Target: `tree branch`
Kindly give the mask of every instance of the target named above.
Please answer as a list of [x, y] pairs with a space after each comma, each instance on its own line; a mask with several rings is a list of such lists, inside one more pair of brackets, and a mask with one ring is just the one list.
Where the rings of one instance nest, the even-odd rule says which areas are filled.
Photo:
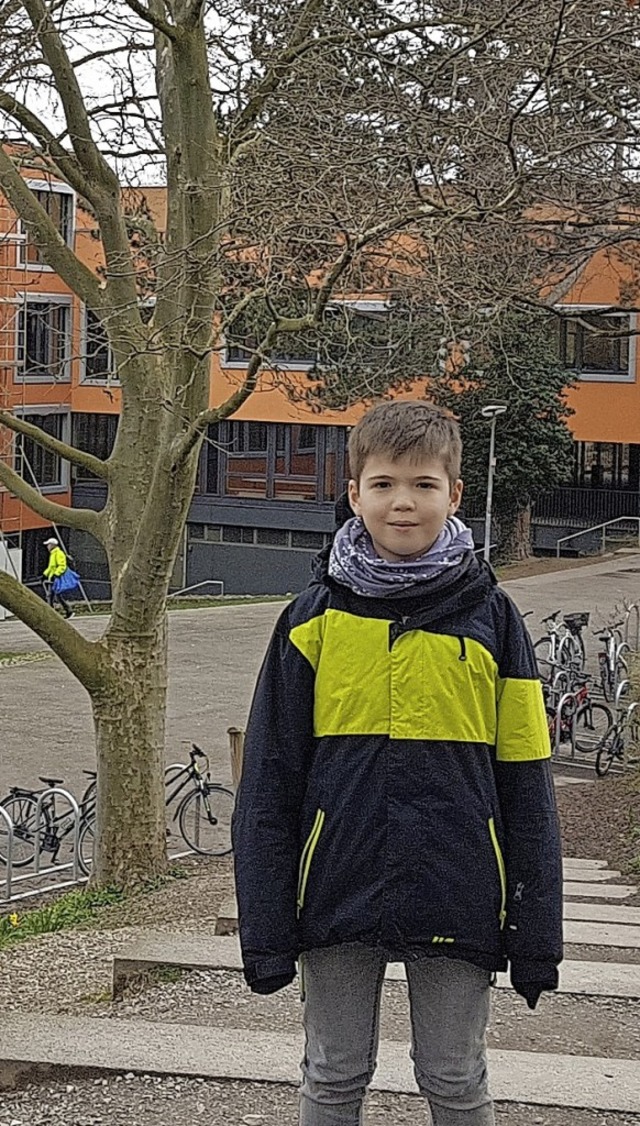
[[87, 452], [79, 450], [47, 433], [39, 427], [26, 421], [22, 417], [0, 410], [0, 423], [16, 433], [23, 434], [47, 449], [71, 463], [87, 470], [104, 480], [108, 480], [110, 476], [110, 468], [107, 462]]
[[104, 670], [99, 660], [99, 645], [89, 642], [72, 626], [68, 625], [62, 617], [37, 595], [24, 586], [13, 576], [0, 571], [0, 604], [8, 609], [44, 641], [63, 662], [72, 673], [89, 692], [95, 691], [104, 686]]
[[103, 158], [91, 134], [90, 125], [85, 104], [72, 63], [44, 0], [22, 0], [54, 79], [57, 92], [62, 102], [70, 141], [81, 165], [103, 191], [111, 192], [119, 187], [116, 176]]
[[46, 520], [88, 532], [102, 543], [101, 529], [102, 522], [100, 513], [92, 510], [67, 507], [47, 499], [34, 487], [30, 485], [14, 470], [0, 460], [0, 485], [4, 485], [17, 499], [23, 502], [34, 512]]
[[36, 138], [41, 148], [43, 157], [54, 162], [55, 168], [66, 182], [80, 195], [88, 199], [89, 187], [76, 158], [63, 148], [59, 141], [38, 116], [5, 90], [0, 92], [0, 109], [17, 122], [19, 126]]
[[0, 182], [3, 191], [12, 207], [24, 222], [47, 263], [92, 310], [99, 311], [103, 304], [101, 289], [93, 273], [86, 267], [69, 247], [44, 209], [39, 203], [8, 155], [0, 145]]
[[168, 39], [175, 42], [179, 38], [179, 33], [178, 29], [167, 22], [157, 15], [153, 13], [141, 3], [137, 0], [125, 0], [125, 4], [136, 14]]

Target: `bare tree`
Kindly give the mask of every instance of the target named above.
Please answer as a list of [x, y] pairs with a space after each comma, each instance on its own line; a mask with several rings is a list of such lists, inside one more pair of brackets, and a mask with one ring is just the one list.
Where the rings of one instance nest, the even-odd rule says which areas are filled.
[[[424, 368], [427, 356], [468, 330], [477, 314], [536, 299], [543, 274], [553, 262], [559, 286], [602, 239], [620, 238], [635, 181], [637, 39], [634, 9], [565, 0], [399, 0], [395, 2], [322, 0], [5, 0], [0, 9], [0, 109], [7, 129], [0, 155], [0, 186], [45, 260], [102, 323], [109, 337], [122, 389], [122, 411], [114, 452], [106, 462], [61, 442], [5, 411], [0, 423], [98, 476], [108, 487], [103, 511], [58, 508], [0, 461], [0, 482], [43, 517], [92, 534], [107, 551], [113, 594], [112, 615], [102, 639], [91, 644], [9, 576], [0, 574], [0, 599], [49, 644], [86, 688], [93, 704], [99, 773], [96, 881], [123, 886], [162, 873], [165, 863], [163, 760], [167, 663], [166, 594], [195, 482], [199, 449], [209, 424], [231, 415], [265, 380], [284, 379], [272, 357], [277, 340], [312, 333], [320, 340], [315, 384], [291, 383], [290, 392], [323, 404], [347, 372], [350, 396], [376, 393]], [[104, 267], [94, 273], [64, 242], [22, 173], [35, 166], [67, 182], [94, 218], [104, 252]], [[226, 403], [209, 407], [211, 355], [224, 336], [245, 341], [251, 336], [246, 368]], [[391, 348], [381, 345], [378, 326], [354, 324], [337, 298], [384, 297], [395, 316]], [[166, 183], [166, 222], [154, 222], [139, 185]], [[143, 303], [153, 294], [153, 319], [143, 317]], [[428, 315], [433, 329], [415, 334]]]

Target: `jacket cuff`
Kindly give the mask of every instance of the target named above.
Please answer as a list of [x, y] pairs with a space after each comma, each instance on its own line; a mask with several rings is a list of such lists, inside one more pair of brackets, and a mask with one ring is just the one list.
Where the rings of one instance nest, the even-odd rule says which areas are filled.
[[250, 988], [254, 989], [261, 982], [270, 979], [286, 979], [278, 988], [293, 981], [296, 974], [296, 966], [295, 959], [289, 955], [276, 955], [245, 964], [244, 971], [245, 979]]
[[510, 974], [512, 986], [517, 981], [518, 985], [533, 983], [539, 984], [543, 990], [554, 990], [558, 988], [559, 978], [558, 968], [556, 964], [547, 960], [520, 959], [516, 957], [510, 959]]

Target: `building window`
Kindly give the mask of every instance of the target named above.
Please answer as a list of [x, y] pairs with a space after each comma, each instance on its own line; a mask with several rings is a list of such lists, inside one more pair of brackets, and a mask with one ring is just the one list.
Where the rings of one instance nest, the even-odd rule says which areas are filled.
[[[119, 416], [114, 414], [96, 413], [73, 413], [72, 418], [72, 443], [76, 448], [94, 455], [106, 461], [112, 453], [116, 438]], [[75, 480], [94, 479], [95, 475], [83, 467], [74, 468]]]
[[20, 308], [18, 320], [18, 371], [15, 379], [57, 381], [67, 381], [69, 377], [71, 308], [69, 301], [54, 298], [38, 299], [29, 296]]
[[633, 445], [618, 443], [604, 443], [576, 442], [574, 449], [575, 462], [574, 475], [574, 484], [582, 487], [593, 488], [602, 488], [638, 491], [640, 487], [640, 445]]
[[294, 548], [309, 550], [321, 550], [325, 543], [325, 538], [324, 534], [320, 532], [300, 531], [291, 531], [291, 547]]
[[[68, 465], [58, 454], [46, 449], [29, 437], [22, 435], [16, 435], [16, 468], [25, 481], [42, 489], [57, 488], [66, 488], [68, 483]], [[50, 435], [62, 441], [68, 441], [69, 413], [53, 412], [23, 414], [24, 420], [38, 427]]]
[[[27, 182], [36, 199], [46, 212], [58, 232], [69, 246], [73, 245], [74, 198], [73, 193], [62, 185], [49, 185], [38, 181], [39, 186], [32, 182]], [[20, 264], [47, 270], [51, 268], [43, 260], [38, 249], [27, 234], [23, 247], [23, 254]]]
[[235, 526], [222, 526], [222, 542], [226, 543], [241, 544], [254, 544], [254, 529], [245, 527]]
[[570, 316], [562, 320], [560, 327], [560, 359], [567, 370], [573, 371], [582, 379], [598, 379], [614, 381], [629, 381], [634, 379], [630, 341], [630, 336], [600, 335], [600, 332], [616, 333], [631, 329], [630, 315], [606, 314], [586, 310], [580, 313], [580, 320]]
[[[258, 302], [250, 311], [237, 317], [226, 333], [225, 340], [225, 363], [231, 365], [246, 366], [261, 343], [271, 321], [271, 316], [265, 306]], [[264, 363], [296, 369], [313, 366], [317, 358], [316, 334], [311, 329], [303, 332], [282, 334], [264, 359]], [[298, 311], [303, 312], [306, 307], [305, 298]]]
[[91, 310], [85, 307], [85, 313], [83, 343], [83, 380], [96, 380], [110, 382], [116, 378], [116, 367], [106, 331], [98, 316]]
[[303, 425], [276, 424], [276, 453], [273, 494], [276, 499], [317, 500], [318, 488], [317, 476], [318, 472], [317, 446], [318, 442], [318, 427], [313, 425]]
[[256, 543], [261, 546], [284, 547], [289, 547], [289, 532], [283, 529], [265, 528], [258, 528], [256, 531]]
[[225, 494], [230, 496], [267, 498], [268, 456], [269, 428], [267, 424], [251, 422], [232, 422], [229, 427], [229, 444], [226, 455]]

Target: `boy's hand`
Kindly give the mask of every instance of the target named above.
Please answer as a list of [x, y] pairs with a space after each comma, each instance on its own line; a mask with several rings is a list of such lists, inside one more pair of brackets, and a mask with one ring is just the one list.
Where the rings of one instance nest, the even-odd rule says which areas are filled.
[[525, 999], [530, 1010], [534, 1010], [542, 992], [556, 990], [558, 986], [558, 970], [556, 965], [552, 963], [522, 960], [511, 961], [510, 974], [513, 990]]

